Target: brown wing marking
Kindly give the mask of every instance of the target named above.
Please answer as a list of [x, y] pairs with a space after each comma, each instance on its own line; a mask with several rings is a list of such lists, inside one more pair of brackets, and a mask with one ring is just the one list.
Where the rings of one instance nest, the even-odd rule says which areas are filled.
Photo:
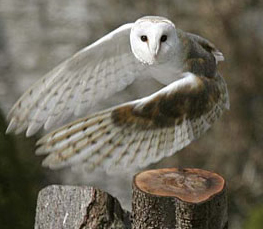
[[146, 129], [170, 127], [176, 125], [180, 125], [185, 118], [191, 120], [197, 118], [211, 110], [222, 98], [222, 93], [225, 93], [224, 88], [221, 84], [223, 83], [221, 76], [217, 75], [215, 78], [199, 77], [199, 83], [198, 87], [192, 88], [190, 84], [169, 93], [162, 94], [157, 96], [142, 106], [136, 106], [136, 104], [130, 104], [124, 105], [113, 110], [111, 116], [113, 123], [119, 126], [134, 126], [137, 128]]

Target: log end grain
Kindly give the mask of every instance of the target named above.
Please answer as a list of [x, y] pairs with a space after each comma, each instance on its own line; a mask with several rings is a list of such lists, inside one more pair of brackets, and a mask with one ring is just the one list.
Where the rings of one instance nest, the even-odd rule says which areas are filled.
[[222, 177], [215, 173], [199, 169], [193, 168], [180, 169], [176, 168], [164, 168], [166, 169], [149, 170], [142, 172], [138, 174], [134, 177], [134, 185], [138, 187], [142, 191], [146, 193], [158, 196], [164, 196], [175, 197], [183, 201], [191, 203], [199, 203], [207, 200], [216, 194], [221, 192], [225, 186], [225, 182]]

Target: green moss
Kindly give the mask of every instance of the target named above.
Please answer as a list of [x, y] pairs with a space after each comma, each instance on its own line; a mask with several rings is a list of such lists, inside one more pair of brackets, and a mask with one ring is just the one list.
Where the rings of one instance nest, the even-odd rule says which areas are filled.
[[245, 229], [262, 229], [263, 227], [263, 205], [262, 205], [260, 206], [259, 206], [253, 209], [250, 214], [245, 224]]

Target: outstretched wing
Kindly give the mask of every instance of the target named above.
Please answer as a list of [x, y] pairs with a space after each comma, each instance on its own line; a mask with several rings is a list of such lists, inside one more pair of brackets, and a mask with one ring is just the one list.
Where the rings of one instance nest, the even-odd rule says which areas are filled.
[[197, 138], [208, 129], [229, 105], [226, 85], [223, 79], [219, 74], [214, 77], [210, 78], [195, 75], [191, 73], [184, 73], [181, 79], [167, 86], [150, 96], [121, 105], [98, 113], [83, 119], [78, 120], [51, 133], [39, 140], [37, 154], [49, 154], [43, 162], [43, 165], [54, 169], [66, 166], [75, 166], [92, 170], [99, 166], [101, 166], [108, 171], [116, 167], [122, 167], [129, 168], [141, 166], [141, 167], [157, 161], [164, 157], [169, 156], [181, 149]]
[[34, 135], [44, 124], [44, 129], [49, 129], [52, 125], [61, 123], [73, 114], [77, 115], [81, 114], [99, 101], [123, 89], [134, 81], [134, 79], [143, 68], [133, 55], [130, 49], [129, 35], [132, 24], [126, 24], [113, 31], [89, 46], [83, 49], [51, 71], [30, 88], [17, 102], [11, 110], [8, 116], [10, 123], [7, 132], [14, 132], [19, 133], [27, 129], [26, 136]]

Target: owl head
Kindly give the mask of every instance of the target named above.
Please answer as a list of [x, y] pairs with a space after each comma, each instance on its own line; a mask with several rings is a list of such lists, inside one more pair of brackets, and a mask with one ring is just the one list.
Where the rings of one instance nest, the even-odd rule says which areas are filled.
[[136, 58], [143, 63], [151, 65], [163, 63], [171, 59], [172, 56], [175, 55], [178, 38], [176, 32], [175, 26], [172, 22], [167, 19], [162, 17], [151, 16], [147, 16], [139, 19], [135, 22], [131, 30], [130, 37], [130, 42], [132, 51]]

